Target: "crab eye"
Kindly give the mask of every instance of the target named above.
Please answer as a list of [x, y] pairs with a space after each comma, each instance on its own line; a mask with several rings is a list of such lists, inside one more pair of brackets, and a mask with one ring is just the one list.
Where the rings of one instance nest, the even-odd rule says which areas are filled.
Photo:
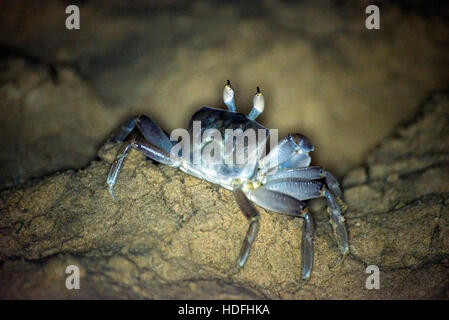
[[226, 85], [223, 92], [223, 99], [225, 103], [227, 102], [231, 102], [233, 99], [234, 95], [234, 91], [230, 85]]
[[253, 99], [253, 108], [257, 110], [260, 114], [261, 113], [264, 111], [264, 98], [261, 92], [257, 92], [259, 93], [256, 93]]
[[248, 116], [249, 119], [254, 120], [264, 111], [264, 105], [265, 103], [264, 98], [259, 88], [260, 87], [257, 87], [257, 91], [253, 99], [253, 107], [249, 115]]

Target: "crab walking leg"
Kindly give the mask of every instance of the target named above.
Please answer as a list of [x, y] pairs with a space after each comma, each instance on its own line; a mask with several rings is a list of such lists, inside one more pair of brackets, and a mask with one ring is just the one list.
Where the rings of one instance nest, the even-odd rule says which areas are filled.
[[306, 200], [320, 197], [322, 196], [321, 191], [323, 186], [322, 182], [317, 180], [307, 181], [295, 179], [288, 178], [288, 179], [275, 180], [267, 183], [263, 186], [269, 190], [279, 192], [290, 196], [299, 200]]
[[247, 192], [248, 199], [265, 209], [276, 212], [288, 215], [299, 217], [301, 212], [305, 207], [305, 203], [294, 198], [288, 195], [266, 189], [263, 185], [257, 188]]
[[308, 279], [310, 276], [313, 264], [314, 253], [313, 250], [313, 239], [315, 230], [312, 218], [308, 211], [305, 203], [294, 198], [288, 195], [268, 190], [262, 186], [248, 192], [248, 198], [260, 206], [266, 209], [285, 214], [298, 217], [303, 217], [304, 219], [301, 247], [301, 254], [302, 264], [301, 270], [303, 279]]
[[174, 163], [170, 158], [170, 153], [165, 151], [145, 140], [140, 137], [136, 137], [131, 140], [124, 142], [120, 148], [113, 163], [111, 167], [108, 175], [107, 182], [111, 196], [116, 200], [113, 189], [125, 160], [127, 157], [131, 148], [134, 148], [140, 151], [146, 156], [157, 162], [167, 165], [176, 167], [180, 164]]
[[306, 207], [303, 211], [303, 216], [304, 220], [302, 236], [301, 249], [301, 268], [302, 278], [305, 280], [309, 278], [312, 270], [314, 257], [313, 242], [313, 238], [315, 233], [315, 229], [313, 221], [311, 215]]
[[[326, 170], [323, 170], [323, 172], [325, 179], [327, 185], [331, 192], [337, 196], [340, 200], [342, 202], [343, 198], [343, 194], [340, 188], [340, 186], [338, 182], [332, 174]], [[342, 205], [343, 203], [341, 203], [341, 204]]]
[[135, 128], [137, 124], [137, 121], [138, 117], [134, 117], [129, 121], [122, 126], [118, 131], [111, 136], [110, 140], [115, 142], [117, 141], [123, 142], [128, 136]]
[[111, 140], [116, 141], [124, 141], [133, 130], [137, 127], [145, 139], [154, 145], [170, 153], [172, 146], [173, 146], [169, 138], [161, 128], [148, 117], [144, 115], [142, 115], [132, 119], [120, 128], [117, 133], [113, 136]]
[[266, 176], [267, 182], [283, 179], [288, 179], [290, 178], [295, 179], [312, 180], [316, 179], [320, 179], [324, 177], [323, 170], [320, 166], [314, 166], [310, 167], [306, 167], [293, 169], [288, 169], [280, 170], [275, 173]]
[[328, 187], [338, 198], [343, 199], [343, 195], [338, 182], [328, 171], [319, 166], [313, 166], [311, 167], [306, 167], [302, 168], [290, 169], [278, 170], [276, 173], [266, 176], [267, 182], [283, 179], [295, 179], [312, 180], [324, 178]]
[[248, 192], [248, 198], [255, 203], [263, 208], [289, 215], [297, 217], [303, 217], [304, 221], [302, 233], [301, 250], [301, 273], [303, 279], [308, 279], [312, 271], [313, 263], [313, 237], [315, 233], [315, 229], [311, 215], [310, 215], [305, 203], [285, 194], [268, 190], [263, 187], [258, 188]]
[[115, 184], [118, 177], [118, 175], [122, 167], [124, 162], [127, 157], [132, 146], [132, 141], [129, 141], [122, 144], [117, 153], [116, 157], [111, 166], [107, 179], [107, 183], [109, 187], [109, 192], [114, 200], [116, 200], [116, 199], [113, 188]]
[[342, 215], [342, 210], [338, 203], [337, 199], [332, 192], [325, 188], [323, 190], [323, 195], [326, 199], [328, 204], [328, 212], [330, 216], [330, 223], [332, 224], [335, 236], [339, 245], [340, 249], [343, 254], [347, 254], [349, 252], [348, 237], [346, 228], [344, 223], [345, 219]]
[[349, 249], [348, 244], [348, 238], [341, 207], [339, 202], [343, 202], [338, 198], [319, 181], [315, 180], [310, 181], [306, 181], [288, 178], [289, 179], [275, 180], [267, 183], [263, 186], [269, 190], [289, 195], [299, 200], [304, 200], [322, 197], [326, 198], [328, 206], [328, 212], [331, 219], [330, 221], [333, 227], [335, 236], [340, 247], [341, 252], [344, 254], [348, 253]]
[[137, 121], [137, 126], [139, 130], [142, 134], [146, 140], [155, 146], [160, 148], [169, 153], [173, 145], [166, 133], [153, 121], [148, 117], [142, 114]]
[[234, 194], [238, 205], [242, 212], [246, 217], [250, 223], [248, 230], [246, 235], [240, 252], [238, 258], [238, 265], [243, 268], [248, 258], [252, 243], [253, 243], [257, 235], [259, 228], [259, 213], [249, 201], [246, 197], [244, 193], [241, 189], [235, 189]]

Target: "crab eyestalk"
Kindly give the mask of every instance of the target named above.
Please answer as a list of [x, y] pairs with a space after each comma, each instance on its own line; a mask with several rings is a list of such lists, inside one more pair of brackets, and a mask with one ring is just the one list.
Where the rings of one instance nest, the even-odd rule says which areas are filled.
[[257, 87], [257, 91], [253, 99], [253, 107], [249, 115], [248, 116], [249, 119], [254, 120], [264, 111], [264, 107], [265, 101], [264, 103], [264, 98], [259, 88], [260, 87]]
[[224, 102], [227, 107], [231, 112], [235, 112], [236, 111], [236, 107], [234, 101], [234, 91], [231, 85], [229, 80], [227, 80], [227, 83], [224, 88], [223, 93], [223, 98]]

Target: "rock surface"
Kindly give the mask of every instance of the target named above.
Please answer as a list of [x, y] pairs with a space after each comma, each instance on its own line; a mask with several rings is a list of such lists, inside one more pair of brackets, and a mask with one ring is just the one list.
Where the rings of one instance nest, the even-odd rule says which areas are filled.
[[64, 169], [86, 167], [101, 144], [111, 132], [111, 127], [117, 126], [118, 119], [120, 112], [106, 109], [98, 99], [96, 95], [70, 66], [47, 64], [27, 56], [1, 52], [8, 56], [0, 61], [0, 189], [21, 183], [33, 177], [37, 177]]
[[[334, 299], [449, 298], [449, 154], [449, 99], [447, 95], [436, 95], [426, 103], [416, 121], [400, 129], [370, 154], [365, 167], [354, 168], [344, 179], [345, 196], [349, 207], [346, 218], [350, 239], [351, 254], [343, 259], [339, 253], [322, 200], [311, 205], [317, 225], [314, 268], [310, 282], [300, 282], [300, 244], [302, 220], [261, 210], [261, 229], [246, 266], [242, 269], [236, 268], [236, 258], [247, 228], [247, 221], [239, 211], [231, 192], [164, 166], [147, 161], [136, 151], [131, 152], [116, 186], [117, 202], [112, 200], [105, 187], [105, 179], [118, 145], [107, 142], [99, 152], [100, 160], [79, 171], [65, 171], [0, 192], [0, 298], [279, 298], [283, 299], [328, 298]], [[70, 291], [65, 288], [66, 267], [73, 264], [79, 266], [81, 273], [81, 289]], [[365, 286], [367, 265], [377, 265], [380, 270], [380, 290], [367, 290]]]

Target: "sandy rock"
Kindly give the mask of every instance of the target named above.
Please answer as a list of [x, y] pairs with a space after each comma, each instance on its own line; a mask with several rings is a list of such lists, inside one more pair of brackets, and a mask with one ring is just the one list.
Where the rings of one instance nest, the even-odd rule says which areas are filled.
[[[116, 186], [117, 203], [108, 194], [105, 181], [110, 164], [119, 146], [112, 143], [105, 144], [98, 153], [100, 160], [77, 172], [67, 171], [3, 191], [0, 195], [0, 297], [9, 298], [279, 298], [287, 299], [322, 298], [354, 299], [415, 298], [448, 298], [449, 234], [449, 177], [447, 152], [449, 148], [449, 97], [437, 94], [425, 107], [415, 122], [399, 130], [368, 157], [366, 168], [355, 168], [344, 182], [345, 195], [349, 208], [346, 218], [350, 239], [351, 254], [342, 260], [323, 206], [314, 212], [318, 230], [315, 240], [315, 264], [310, 282], [300, 282], [300, 244], [302, 220], [261, 210], [261, 229], [247, 263], [243, 269], [236, 268], [236, 258], [247, 228], [247, 221], [239, 211], [231, 192], [168, 167], [147, 161], [136, 151], [131, 152]], [[81, 268], [81, 290], [65, 290], [65, 268], [72, 263]], [[368, 290], [365, 286], [367, 265], [376, 265], [380, 270], [380, 290]]]
[[110, 133], [112, 127], [117, 126], [117, 120], [118, 112], [106, 109], [98, 100], [93, 92], [72, 68], [66, 66], [46, 64], [26, 56], [14, 55], [0, 61], [0, 137], [0, 189], [23, 182], [29, 179], [69, 168], [78, 168], [86, 166], [92, 159], [96, 150]]

